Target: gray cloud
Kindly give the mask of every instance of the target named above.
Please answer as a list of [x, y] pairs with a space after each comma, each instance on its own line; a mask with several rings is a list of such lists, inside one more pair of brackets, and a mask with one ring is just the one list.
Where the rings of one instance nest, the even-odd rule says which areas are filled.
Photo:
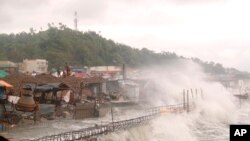
[[178, 4], [197, 4], [208, 3], [212, 3], [223, 2], [227, 0], [168, 0], [166, 1], [172, 2]]
[[[78, 11], [78, 17], [79, 21], [83, 24], [121, 24], [133, 22], [133, 24], [138, 25], [153, 25], [174, 24], [179, 22], [177, 18], [172, 17], [167, 14], [157, 10], [151, 11], [150, 15], [145, 14], [143, 13], [148, 13], [147, 8], [145, 12], [137, 12], [137, 9], [142, 9], [148, 3], [152, 3], [152, 1], [148, 0], [111, 0], [107, 1], [103, 0], [60, 0], [56, 1], [52, 0], [0, 0], [0, 18], [1, 20], [0, 25], [4, 26], [10, 23], [15, 22], [23, 23], [25, 19], [33, 23], [36, 23], [37, 16], [44, 19], [38, 19], [45, 22], [42, 23], [55, 22], [62, 22], [68, 24], [72, 22], [73, 18], [74, 11]], [[215, 2], [216, 0], [157, 0], [153, 3], [160, 3], [163, 5], [170, 2], [179, 4], [192, 3], [211, 2]], [[154, 20], [153, 20], [149, 17], [154, 17]], [[224, 0], [217, 0], [220, 1]]]
[[[235, 0], [148, 0], [0, 0], [0, 31], [3, 33], [17, 33], [24, 30], [28, 31], [31, 26], [38, 30], [42, 27], [47, 27], [47, 23], [52, 22], [56, 24], [60, 21], [69, 27], [73, 27], [74, 10], [78, 12], [79, 30], [84, 30], [88, 29], [97, 31], [101, 31], [102, 35], [116, 41], [136, 47], [147, 47], [156, 50], [174, 51], [182, 55], [200, 57], [200, 59], [217, 61], [223, 63], [228, 66], [235, 66], [239, 68], [242, 66], [248, 66], [240, 63], [250, 59], [247, 51], [244, 56], [239, 51], [237, 54], [237, 61], [233, 62], [235, 58], [230, 56], [230, 52], [223, 53], [225, 55], [215, 54], [221, 52], [230, 45], [235, 44], [232, 48], [236, 48], [242, 51], [248, 45], [250, 29], [247, 28], [250, 22], [246, 17], [249, 10], [247, 6], [250, 2], [239, 2]], [[218, 44], [217, 41], [223, 42], [223, 44]], [[226, 5], [220, 4], [228, 1]], [[238, 44], [239, 40], [242, 44]], [[216, 53], [212, 51], [216, 49]]]
[[49, 5], [50, 4], [50, 0], [9, 0], [0, 0], [0, 26], [2, 26], [2, 28], [11, 27], [13, 23], [14, 24], [16, 25], [13, 25], [18, 27], [21, 26], [16, 23], [21, 23], [24, 21], [29, 19], [29, 17], [33, 17], [34, 18], [37, 12], [38, 12], [40, 8], [43, 8]]
[[8, 25], [8, 23], [11, 23], [12, 22], [12, 18], [7, 15], [1, 11], [0, 12], [0, 22], [1, 20], [0, 25], [2, 27], [4, 27]]
[[[207, 3], [211, 3], [224, 2], [228, 0], [154, 0], [154, 2], [167, 3], [172, 2], [170, 3], [179, 4], [198, 4]], [[125, 4], [139, 4], [151, 1], [152, 0], [116, 0], [114, 1], [118, 2], [116, 1], [124, 3]]]
[[30, 8], [34, 8], [39, 7], [43, 5], [50, 4], [48, 3], [52, 0], [0, 0], [0, 7], [2, 8], [9, 7], [23, 9]]

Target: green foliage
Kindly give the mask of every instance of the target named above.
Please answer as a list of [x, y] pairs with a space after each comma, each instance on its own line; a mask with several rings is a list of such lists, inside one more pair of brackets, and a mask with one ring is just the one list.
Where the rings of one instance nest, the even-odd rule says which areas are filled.
[[95, 32], [91, 31], [83, 33], [78, 31], [73, 30], [67, 27], [61, 23], [59, 23], [59, 27], [55, 27], [53, 23], [48, 25], [48, 30], [44, 31], [39, 31], [37, 34], [35, 29], [31, 28], [29, 33], [23, 32], [16, 34], [0, 34], [0, 59], [7, 59], [16, 62], [20, 62], [24, 59], [32, 59], [36, 58], [47, 59], [51, 68], [60, 66], [67, 62], [73, 65], [85, 65], [89, 66], [100, 65], [120, 65], [124, 63], [132, 67], [136, 67], [143, 66], [158, 62], [163, 62], [170, 59], [176, 59], [178, 58], [175, 54], [171, 53], [155, 53], [152, 51], [145, 48], [141, 49], [142, 50], [132, 48], [126, 45], [115, 43], [114, 41], [105, 39]]
[[[85, 33], [73, 30], [69, 28], [61, 23], [59, 23], [59, 27], [55, 27], [53, 23], [48, 25], [48, 29], [44, 31], [40, 31], [36, 33], [36, 29], [30, 28], [30, 33], [23, 32], [16, 34], [0, 34], [0, 59], [3, 60], [9, 59], [8, 60], [16, 62], [20, 62], [24, 59], [33, 59], [37, 58], [42, 59], [47, 59], [49, 62], [49, 68], [56, 68], [63, 65], [67, 62], [72, 65], [85, 65], [89, 66], [100, 65], [120, 65], [124, 63], [132, 67], [140, 67], [155, 64], [164, 64], [175, 61], [177, 59], [186, 59], [183, 57], [178, 57], [175, 53], [167, 52], [156, 53], [152, 51], [145, 48], [141, 49], [137, 49], [129, 47], [129, 46], [117, 43], [111, 40], [105, 39], [95, 32], [91, 31]], [[203, 66], [204, 70], [209, 73], [221, 74], [226, 73], [226, 69], [220, 64], [202, 62], [202, 61], [196, 58], [193, 60]]]

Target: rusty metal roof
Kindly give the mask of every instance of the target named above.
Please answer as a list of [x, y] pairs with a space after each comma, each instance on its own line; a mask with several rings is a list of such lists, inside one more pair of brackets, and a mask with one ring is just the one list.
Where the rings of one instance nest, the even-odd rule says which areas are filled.
[[14, 87], [12, 85], [2, 80], [0, 80], [0, 86], [10, 88]]

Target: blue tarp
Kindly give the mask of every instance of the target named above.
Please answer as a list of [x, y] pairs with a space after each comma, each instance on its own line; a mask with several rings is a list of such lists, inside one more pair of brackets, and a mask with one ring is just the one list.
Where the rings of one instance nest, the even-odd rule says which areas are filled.
[[5, 99], [6, 98], [5, 91], [4, 87], [0, 87], [0, 99]]
[[6, 71], [2, 70], [0, 70], [0, 78], [3, 78], [9, 75], [8, 74]]

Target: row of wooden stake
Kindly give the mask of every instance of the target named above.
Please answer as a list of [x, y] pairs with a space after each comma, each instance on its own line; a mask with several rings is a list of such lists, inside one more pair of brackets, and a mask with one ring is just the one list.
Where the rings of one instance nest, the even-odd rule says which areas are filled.
[[188, 113], [190, 110], [190, 95], [193, 101], [193, 99], [195, 99], [199, 98], [199, 94], [201, 98], [203, 98], [203, 91], [204, 90], [200, 89], [200, 94], [198, 91], [198, 89], [195, 89], [195, 94], [192, 89], [188, 90], [183, 89], [183, 105], [184, 111], [185, 109]]

